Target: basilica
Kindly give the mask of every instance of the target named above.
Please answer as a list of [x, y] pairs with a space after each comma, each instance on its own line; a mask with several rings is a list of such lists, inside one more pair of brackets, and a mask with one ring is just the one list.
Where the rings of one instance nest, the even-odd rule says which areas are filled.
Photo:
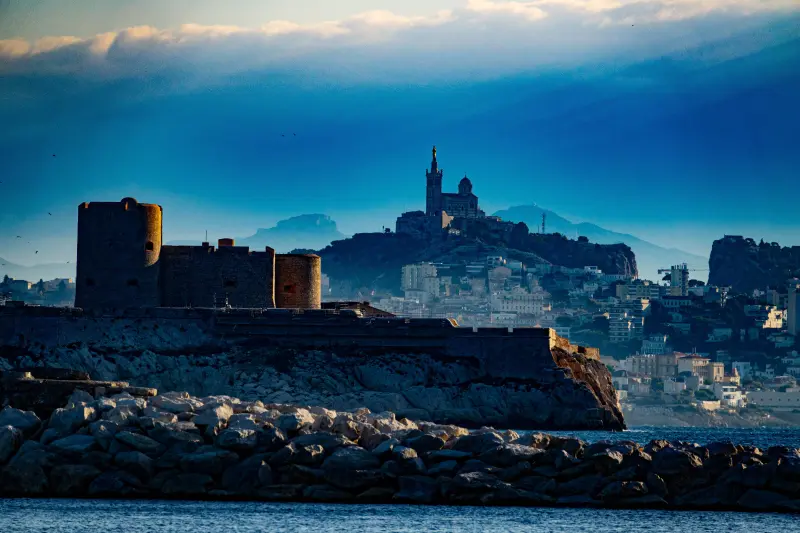
[[432, 150], [431, 168], [426, 172], [426, 216], [438, 216], [443, 214], [451, 218], [483, 218], [486, 214], [478, 208], [478, 198], [472, 191], [472, 183], [465, 175], [458, 184], [458, 193], [442, 193], [442, 186], [443, 170], [438, 167], [436, 146]]

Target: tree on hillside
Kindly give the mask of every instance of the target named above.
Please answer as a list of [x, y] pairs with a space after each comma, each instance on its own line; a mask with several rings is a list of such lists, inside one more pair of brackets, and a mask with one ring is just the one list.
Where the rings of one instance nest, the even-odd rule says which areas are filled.
[[11, 278], [6, 274], [3, 279], [2, 284], [4, 286], [8, 285], [11, 280]]
[[65, 280], [62, 279], [59, 283], [58, 286], [58, 292], [62, 294], [66, 292], [67, 288], [67, 286]]
[[44, 279], [40, 279], [38, 283], [35, 285], [37, 293], [40, 295], [44, 294], [45, 290], [45, 286], [43, 280]]
[[690, 279], [688, 283], [689, 288], [690, 287], [702, 287], [706, 285], [703, 281], [694, 279]]

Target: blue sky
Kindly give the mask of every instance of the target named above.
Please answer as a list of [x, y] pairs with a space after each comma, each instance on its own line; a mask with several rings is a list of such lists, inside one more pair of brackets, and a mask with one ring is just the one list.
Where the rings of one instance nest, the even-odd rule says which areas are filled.
[[697, 253], [707, 253], [713, 240], [728, 232], [799, 245], [800, 210], [796, 208], [800, 106], [795, 95], [800, 91], [800, 8], [795, 0], [739, 0], [331, 1], [316, 0], [219, 2], [208, 0], [73, 1], [0, 1], [0, 199], [0, 256], [20, 264], [72, 260], [78, 202], [132, 197], [164, 205], [166, 240], [246, 235], [291, 215], [316, 212], [329, 213], [346, 233], [392, 226], [398, 213], [424, 206], [424, 175], [432, 144], [437, 144], [448, 190], [467, 172], [486, 211], [535, 202], [576, 221], [584, 220]]

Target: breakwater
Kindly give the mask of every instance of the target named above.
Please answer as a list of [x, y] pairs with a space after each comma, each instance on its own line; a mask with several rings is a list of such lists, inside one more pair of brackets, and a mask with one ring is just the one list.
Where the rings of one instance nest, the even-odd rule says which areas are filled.
[[391, 412], [373, 413], [363, 409], [340, 413], [323, 408], [249, 402], [222, 396], [199, 398], [176, 392], [144, 397], [125, 392], [97, 397], [77, 388], [65, 404], [43, 421], [33, 412], [6, 407], [0, 414], [0, 495], [44, 498], [48, 496], [138, 498], [233, 499], [276, 501], [370, 502], [469, 505], [571, 506], [684, 509], [729, 509], [800, 512], [800, 450], [778, 446], [766, 450], [727, 443], [702, 445], [682, 442], [653, 441], [643, 446], [629, 441], [584, 443], [581, 439], [536, 433], [521, 437], [514, 432], [484, 428], [470, 433], [462, 427], [399, 419]]

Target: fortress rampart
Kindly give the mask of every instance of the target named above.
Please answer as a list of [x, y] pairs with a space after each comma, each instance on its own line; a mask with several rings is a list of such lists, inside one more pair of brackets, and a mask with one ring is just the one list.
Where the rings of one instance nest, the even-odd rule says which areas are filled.
[[130, 197], [118, 202], [94, 202], [80, 204], [78, 211], [78, 241], [76, 295], [76, 308], [106, 310], [133, 308], [169, 307], [303, 308], [318, 309], [321, 304], [321, 260], [315, 255], [276, 255], [274, 250], [268, 247], [263, 251], [251, 251], [248, 247], [236, 246], [233, 239], [219, 239], [217, 248], [206, 243], [199, 246], [178, 246], [162, 245], [162, 207], [154, 204], [143, 204]]
[[[551, 350], [557, 348], [598, 360], [597, 350], [575, 346], [546, 328], [461, 328], [444, 319], [362, 318], [356, 312], [319, 310], [257, 309], [233, 309], [229, 310], [173, 308], [130, 309], [113, 313], [87, 312], [77, 309], [24, 307], [20, 308], [0, 307], [0, 346], [26, 347], [33, 343], [51, 348], [79, 343], [103, 344], [113, 329], [123, 331], [132, 348], [157, 350], [162, 339], [170, 338], [170, 349], [189, 349], [216, 344], [245, 343], [249, 345], [344, 351], [419, 352], [448, 357], [473, 358], [485, 365], [488, 375], [500, 378], [537, 378], [541, 370], [553, 366]], [[121, 341], [117, 339], [112, 342], [122, 350]]]

